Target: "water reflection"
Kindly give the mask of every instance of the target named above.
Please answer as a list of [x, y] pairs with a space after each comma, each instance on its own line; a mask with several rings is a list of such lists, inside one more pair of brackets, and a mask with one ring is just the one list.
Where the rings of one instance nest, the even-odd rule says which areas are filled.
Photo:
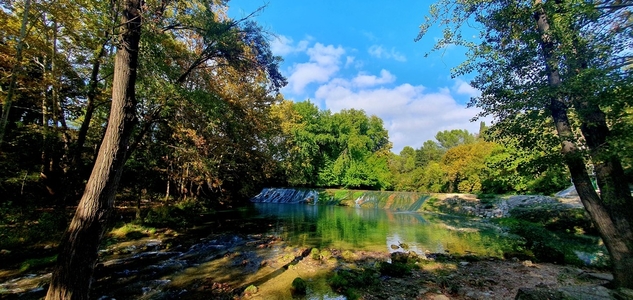
[[452, 218], [428, 214], [401, 212], [367, 208], [311, 205], [255, 203], [255, 208], [262, 216], [276, 218], [277, 222], [272, 227], [273, 233], [294, 245], [308, 247], [376, 251], [413, 251], [419, 254], [427, 252], [448, 252], [460, 254], [474, 254], [500, 257], [510, 241], [501, 236], [497, 230], [492, 227], [484, 227], [480, 224], [470, 223], [466, 219]]

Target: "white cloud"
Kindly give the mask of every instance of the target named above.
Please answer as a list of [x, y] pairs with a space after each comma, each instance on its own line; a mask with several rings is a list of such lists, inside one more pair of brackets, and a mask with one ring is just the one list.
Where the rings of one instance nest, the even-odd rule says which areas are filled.
[[347, 56], [346, 59], [345, 68], [349, 68], [348, 67], [354, 64], [355, 58], [354, 56]]
[[345, 53], [345, 51], [341, 46], [335, 47], [332, 45], [325, 46], [321, 43], [317, 43], [312, 47], [307, 49], [306, 53], [309, 55], [309, 62], [296, 64], [290, 70], [291, 75], [288, 78], [289, 87], [294, 93], [298, 94], [302, 93], [305, 87], [311, 83], [322, 83], [326, 82], [340, 69], [339, 66], [341, 58]]
[[468, 83], [461, 79], [457, 78], [453, 87], [453, 90], [458, 94], [471, 96], [469, 97], [477, 97], [481, 95], [481, 92], [473, 87]]
[[393, 59], [400, 62], [404, 62], [406, 61], [406, 57], [402, 54], [398, 52], [393, 47], [390, 51], [385, 49], [382, 45], [373, 45], [368, 49], [368, 53], [372, 56], [378, 58]]
[[387, 70], [382, 69], [379, 77], [372, 75], [359, 74], [351, 81], [357, 86], [366, 87], [378, 85], [387, 83], [391, 83], [395, 81], [396, 77]]
[[282, 35], [278, 35], [278, 36], [271, 40], [270, 44], [271, 50], [274, 55], [284, 56], [289, 54], [298, 52], [302, 52], [306, 50], [309, 43], [310, 37], [306, 39], [302, 40], [294, 46], [294, 41], [290, 38]]
[[388, 71], [383, 70], [380, 77], [373, 76], [373, 85], [358, 84], [358, 76], [350, 80], [339, 78], [335, 78], [318, 88], [315, 94], [316, 100], [325, 104], [325, 108], [335, 112], [345, 109], [362, 109], [369, 115], [376, 115], [382, 119], [394, 146], [392, 150], [397, 154], [405, 146], [411, 146], [418, 149], [426, 140], [434, 139], [435, 134], [439, 131], [451, 129], [466, 129], [471, 132], [478, 132], [479, 124], [468, 121], [480, 111], [476, 108], [467, 108], [463, 105], [458, 104], [446, 88], [436, 92], [430, 92], [424, 87], [419, 85], [403, 84], [393, 87], [380, 86], [377, 79], [392, 76]]
[[[453, 96], [464, 94], [473, 95], [479, 92], [459, 78], [451, 88], [445, 87], [430, 91], [423, 86], [406, 83], [396, 84], [396, 76], [384, 68], [378, 75], [361, 71], [349, 77], [342, 75], [341, 69], [352, 66], [359, 69], [363, 66], [355, 57], [346, 55], [346, 50], [339, 46], [317, 43], [310, 47], [307, 43], [304, 49], [309, 58], [307, 62], [297, 63], [289, 68], [288, 85], [287, 90], [297, 95], [305, 93], [306, 86], [315, 83], [319, 85], [314, 95], [308, 95], [317, 103], [323, 103], [322, 108], [337, 112], [343, 109], [362, 109], [369, 115], [375, 115], [381, 118], [393, 144], [392, 152], [399, 153], [404, 146], [420, 147], [426, 140], [433, 139], [438, 131], [453, 129], [466, 129], [471, 132], [478, 132], [479, 124], [468, 121], [479, 112], [479, 108], [469, 108], [457, 102]], [[402, 59], [394, 49], [387, 51], [381, 46], [372, 46], [369, 51], [372, 56], [393, 59]], [[301, 49], [300, 43], [291, 49]], [[284, 43], [292, 45], [292, 41]]]

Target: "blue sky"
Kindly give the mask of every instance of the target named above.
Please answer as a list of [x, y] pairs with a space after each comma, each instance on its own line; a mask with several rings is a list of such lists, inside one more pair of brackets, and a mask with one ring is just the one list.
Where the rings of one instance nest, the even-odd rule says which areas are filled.
[[466, 129], [474, 133], [478, 132], [479, 122], [473, 123], [469, 120], [480, 111], [475, 108], [466, 108], [467, 100], [479, 92], [468, 85], [468, 78], [450, 78], [450, 68], [457, 66], [464, 58], [462, 49], [448, 48], [424, 57], [441, 33], [432, 30], [419, 43], [414, 41], [431, 1], [415, 1], [411, 0], [391, 1], [366, 0], [362, 1], [334, 1], [330, 0], [312, 1], [271, 0], [267, 2], [256, 0], [234, 0], [229, 2], [229, 15], [234, 18], [244, 17], [267, 3], [266, 8], [255, 17], [256, 21], [274, 36], [270, 42], [274, 53], [285, 58], [280, 70], [288, 78], [289, 84], [282, 91], [286, 99], [297, 101], [310, 100], [322, 109], [329, 109], [334, 113], [344, 109], [363, 109], [369, 115], [375, 115], [381, 118], [393, 144], [392, 152], [399, 153], [405, 145], [418, 149], [426, 140], [433, 139], [438, 131], [450, 129]]

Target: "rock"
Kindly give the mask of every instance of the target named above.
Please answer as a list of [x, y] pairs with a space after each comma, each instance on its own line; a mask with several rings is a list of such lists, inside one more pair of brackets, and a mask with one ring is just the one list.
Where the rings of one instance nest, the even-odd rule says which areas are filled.
[[614, 278], [612, 274], [604, 273], [584, 273], [583, 275], [587, 277], [589, 277], [597, 279], [609, 281], [613, 281]]
[[390, 249], [396, 250], [400, 248], [398, 245], [393, 244], [389, 246], [392, 248]]
[[514, 300], [538, 300], [542, 299], [557, 300], [610, 300], [615, 299], [610, 290], [602, 286], [567, 286], [559, 288], [538, 287], [532, 288], [520, 288]]
[[462, 261], [458, 263], [462, 266], [466, 266], [470, 264], [471, 263], [464, 261]]
[[545, 288], [520, 288], [515, 296], [515, 300], [540, 300], [544, 299], [553, 300], [572, 300], [571, 295], [567, 294], [562, 291], [553, 290]]
[[558, 289], [569, 294], [572, 299], [587, 300], [592, 300], [615, 299], [612, 295], [610, 290], [603, 286], [569, 286], [565, 287], [562, 287]]
[[527, 260], [526, 260], [522, 262], [522, 265], [526, 267], [532, 267], [536, 266], [531, 262], [533, 261]]
[[409, 260], [410, 256], [408, 253], [400, 252], [395, 252], [391, 254], [391, 261], [394, 263], [401, 263], [406, 264]]
[[258, 288], [254, 285], [252, 285], [248, 286], [244, 291], [244, 294], [248, 294], [250, 295], [254, 294], [258, 292]]

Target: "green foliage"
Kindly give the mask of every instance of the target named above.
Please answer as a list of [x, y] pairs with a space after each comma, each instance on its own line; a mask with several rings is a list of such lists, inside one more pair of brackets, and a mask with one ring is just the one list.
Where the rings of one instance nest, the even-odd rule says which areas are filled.
[[[609, 263], [604, 254], [607, 251], [599, 241], [600, 238], [559, 231], [553, 231], [549, 230], [541, 223], [537, 223], [513, 217], [501, 219], [495, 221], [508, 229], [509, 233], [517, 235], [522, 238], [522, 243], [518, 243], [514, 245], [514, 252], [509, 252], [510, 255], [522, 256], [539, 261], [561, 263], [583, 266], [590, 264], [595, 267], [608, 267]], [[580, 248], [590, 256], [595, 256], [589, 261], [583, 260], [579, 258], [577, 252]], [[550, 221], [539, 221], [548, 224], [556, 223], [557, 218], [556, 214], [545, 214], [550, 216]], [[559, 229], [554, 227], [551, 229]], [[541, 215], [544, 214], [541, 210]]]
[[457, 129], [453, 130], [445, 130], [437, 133], [435, 137], [438, 142], [440, 147], [444, 149], [450, 149], [462, 145], [466, 145], [475, 142], [475, 137], [466, 130], [460, 130]]
[[561, 158], [548, 148], [549, 143], [538, 143], [530, 148], [519, 148], [521, 144], [515, 139], [501, 137], [498, 132], [484, 126], [485, 138], [478, 138], [464, 130], [442, 131], [437, 134], [438, 141], [426, 141], [422, 147], [416, 150], [414, 156], [410, 147], [405, 147], [399, 156], [392, 154], [389, 158], [389, 169], [391, 173], [391, 181], [394, 189], [405, 191], [477, 193], [534, 193], [551, 194], [568, 187], [570, 181], [567, 170], [563, 167]]
[[283, 138], [287, 151], [279, 154], [282, 159], [281, 164], [284, 171], [289, 185], [379, 189], [387, 189], [390, 185], [390, 173], [387, 166], [390, 144], [388, 140], [387, 132], [383, 127], [382, 120], [374, 116], [369, 117], [361, 110], [344, 110], [333, 115], [328, 111], [321, 111], [310, 101], [296, 103], [284, 102], [272, 109], [272, 113], [280, 120], [283, 133]]
[[183, 228], [187, 227], [196, 222], [199, 218], [200, 213], [203, 212], [203, 208], [196, 201], [185, 201], [172, 205], [162, 205], [152, 208], [147, 214], [142, 221], [144, 225], [152, 227], [160, 227]]
[[307, 282], [303, 279], [299, 277], [298, 277], [293, 280], [291, 284], [292, 290], [292, 294], [295, 295], [305, 295], [307, 291]]
[[549, 230], [571, 233], [583, 233], [596, 235], [597, 233], [586, 211], [582, 208], [571, 209], [557, 205], [545, 205], [536, 207], [531, 206], [526, 208], [522, 207], [514, 208], [510, 213], [514, 218], [538, 224]]
[[0, 249], [18, 249], [30, 245], [53, 243], [57, 243], [61, 237], [67, 225], [67, 216], [61, 212], [44, 212], [33, 209], [33, 207], [16, 207], [11, 203], [0, 204]]
[[47, 257], [30, 259], [26, 260], [20, 264], [19, 270], [21, 273], [26, 272], [30, 270], [35, 270], [40, 269], [44, 267], [52, 266], [56, 261], [57, 259], [57, 255]]

